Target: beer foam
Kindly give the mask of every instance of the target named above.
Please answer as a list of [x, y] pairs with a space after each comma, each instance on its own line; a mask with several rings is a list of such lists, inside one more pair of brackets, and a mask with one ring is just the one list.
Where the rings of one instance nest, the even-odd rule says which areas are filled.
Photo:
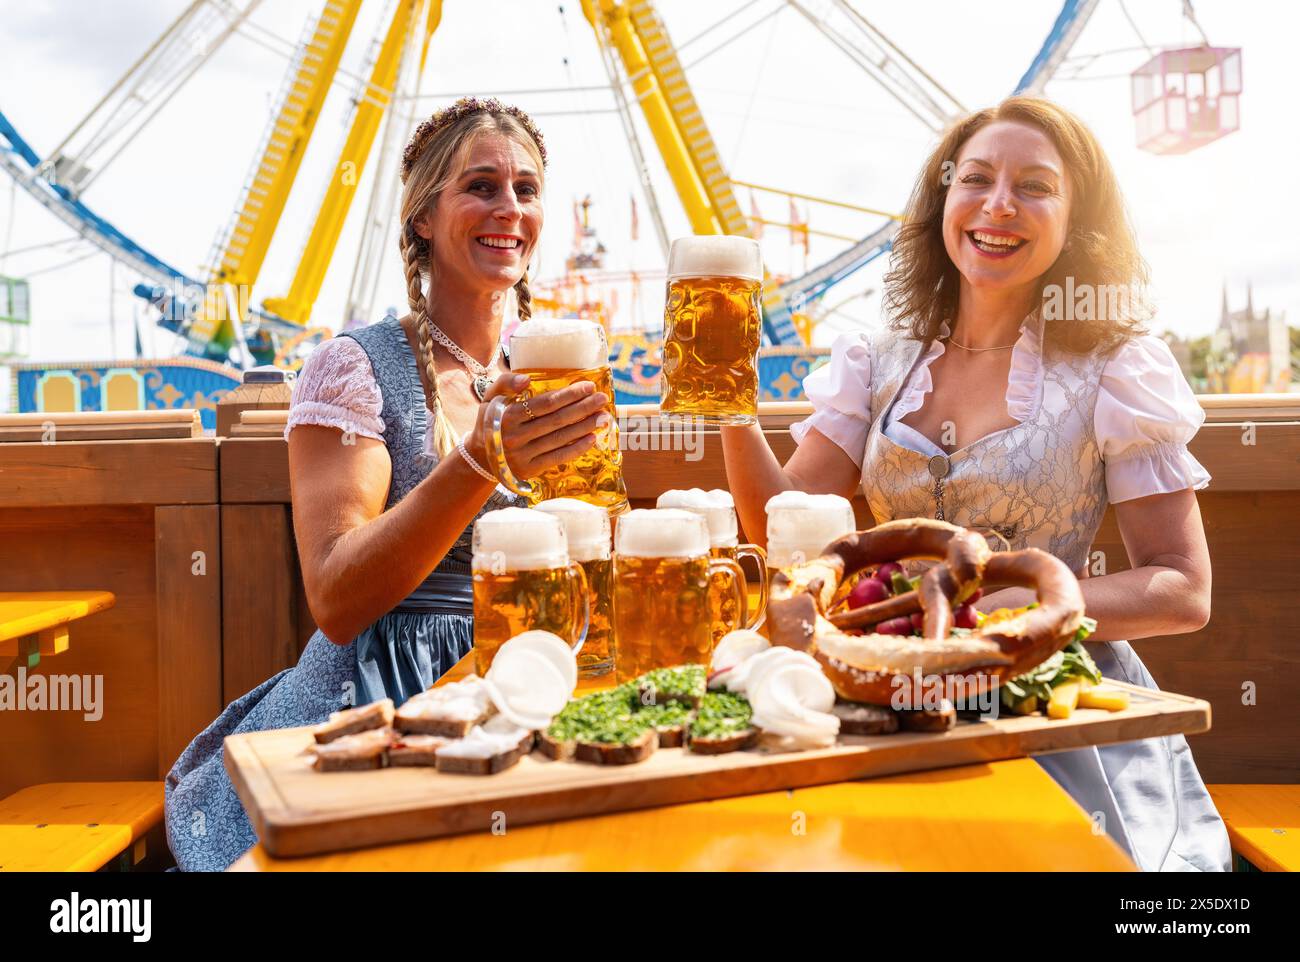
[[668, 278], [712, 276], [730, 276], [756, 280], [762, 280], [762, 259], [759, 244], [750, 238], [725, 235], [703, 235], [678, 238], [672, 242], [669, 255]]
[[542, 501], [534, 506], [534, 510], [549, 513], [559, 518], [565, 529], [570, 559], [576, 563], [609, 558], [611, 538], [608, 512], [600, 507], [574, 498], [557, 498]]
[[707, 523], [699, 514], [685, 510], [669, 508], [635, 509], [618, 518], [615, 536], [615, 553], [629, 557], [652, 558], [682, 558], [706, 556], [710, 550]]
[[734, 547], [738, 541], [738, 527], [733, 498], [728, 491], [722, 489], [704, 490], [700, 488], [667, 490], [659, 496], [656, 503], [658, 508], [678, 508], [704, 515], [708, 526], [711, 547]]
[[512, 334], [510, 342], [510, 364], [514, 370], [584, 370], [602, 367], [608, 363], [608, 350], [604, 330], [598, 323], [578, 318], [543, 318], [521, 323]]
[[569, 562], [564, 526], [553, 514], [522, 508], [511, 507], [485, 513], [475, 521], [473, 532], [473, 549], [472, 566], [475, 571], [490, 571], [494, 572], [536, 570], [565, 567]]
[[788, 489], [767, 501], [767, 550], [769, 567], [782, 568], [818, 557], [828, 543], [857, 529], [851, 503], [841, 496], [829, 494], [812, 494]]

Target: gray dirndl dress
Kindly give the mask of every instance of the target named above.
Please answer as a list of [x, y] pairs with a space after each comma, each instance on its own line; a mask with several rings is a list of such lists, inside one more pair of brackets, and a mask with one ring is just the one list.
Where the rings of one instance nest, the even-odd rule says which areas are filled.
[[[231, 703], [182, 753], [165, 778], [165, 820], [168, 843], [181, 870], [224, 870], [258, 840], [224, 767], [223, 738], [238, 733], [319, 724], [334, 711], [389, 696], [398, 704], [434, 682], [473, 647], [470, 525], [417, 590], [345, 645], [336, 645], [317, 630], [294, 667], [281, 672]], [[399, 322], [391, 316], [378, 323], [340, 336], [355, 338], [367, 354], [383, 403], [384, 440], [392, 462], [392, 478], [385, 511], [395, 505], [429, 473], [436, 461], [422, 453], [428, 415], [416, 362]], [[521, 503], [499, 486], [479, 513]]]

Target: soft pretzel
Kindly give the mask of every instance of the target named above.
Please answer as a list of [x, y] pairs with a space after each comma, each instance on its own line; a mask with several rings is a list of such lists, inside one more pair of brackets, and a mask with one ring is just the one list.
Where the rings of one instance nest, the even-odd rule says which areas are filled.
[[[897, 707], [899, 689], [906, 687], [913, 708], [935, 688], [945, 696], [958, 678], [968, 695], [984, 692], [1040, 663], [1068, 642], [1081, 623], [1085, 604], [1076, 578], [1060, 560], [1038, 549], [992, 554], [981, 535], [942, 522], [914, 519], [887, 523], [867, 531], [850, 534], [827, 546], [821, 557], [775, 574], [767, 614], [773, 643], [809, 651], [819, 662], [839, 695], [846, 700]], [[899, 597], [923, 613], [922, 637], [847, 634], [840, 627], [869, 623], [861, 619], [827, 618], [829, 606], [846, 577], [873, 565], [910, 558], [942, 559], [924, 574], [916, 591]], [[1022, 586], [1035, 589], [1038, 606], [1015, 617], [962, 636], [951, 636], [953, 602], [963, 600], [980, 587]], [[879, 611], [886, 601], [863, 610]]]
[[[917, 518], [886, 522], [866, 531], [850, 533], [829, 544], [819, 558], [778, 572], [773, 578], [768, 609], [771, 638], [787, 646], [806, 650], [812, 645], [816, 614], [827, 614], [838, 589], [850, 574], [887, 562], [914, 559], [943, 560], [952, 580], [944, 584], [953, 592], [949, 597], [960, 602], [980, 587], [985, 565], [992, 554], [982, 536], [963, 528], [941, 521]], [[830, 616], [828, 621], [840, 628], [858, 627], [922, 609], [919, 593], [910, 592], [862, 609]], [[872, 620], [862, 620], [866, 612]]]

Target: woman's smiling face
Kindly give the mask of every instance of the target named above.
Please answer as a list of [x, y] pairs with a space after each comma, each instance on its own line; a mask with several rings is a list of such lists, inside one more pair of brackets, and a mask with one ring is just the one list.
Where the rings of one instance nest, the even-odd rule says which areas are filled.
[[1036, 282], [1057, 260], [1069, 230], [1070, 186], [1062, 158], [1048, 135], [1033, 125], [1012, 121], [997, 121], [978, 130], [960, 149], [946, 197], [943, 218], [943, 237], [948, 256], [969, 285], [987, 288], [1021, 288]]
[[484, 291], [505, 291], [521, 279], [534, 251], [544, 222], [541, 198], [542, 175], [534, 155], [514, 139], [499, 133], [486, 133], [476, 138], [467, 151], [462, 170], [441, 193], [434, 208], [416, 217], [416, 231], [431, 244], [434, 276], [437, 281]]

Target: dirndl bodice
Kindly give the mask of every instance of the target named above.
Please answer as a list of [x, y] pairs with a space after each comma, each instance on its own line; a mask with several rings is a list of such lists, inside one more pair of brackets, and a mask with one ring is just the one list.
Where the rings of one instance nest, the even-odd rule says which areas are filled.
[[[940, 492], [945, 521], [991, 533], [989, 545], [998, 551], [1037, 547], [1058, 557], [1082, 577], [1086, 575], [1091, 547], [1108, 503], [1105, 467], [1093, 425], [1100, 379], [1108, 355], [1074, 356], [1043, 345], [1036, 410], [1022, 422], [986, 436], [948, 455]], [[1226, 870], [1231, 859], [1226, 833], [1182, 735], [1040, 756], [1038, 761], [1143, 870]], [[870, 341], [870, 425], [863, 458], [863, 490], [875, 521], [936, 516], [936, 479], [930, 468], [934, 453], [921, 453], [890, 437], [891, 409], [924, 354], [925, 344], [889, 333]], [[1128, 641], [1087, 644], [1104, 676], [1155, 689], [1156, 683]]]

